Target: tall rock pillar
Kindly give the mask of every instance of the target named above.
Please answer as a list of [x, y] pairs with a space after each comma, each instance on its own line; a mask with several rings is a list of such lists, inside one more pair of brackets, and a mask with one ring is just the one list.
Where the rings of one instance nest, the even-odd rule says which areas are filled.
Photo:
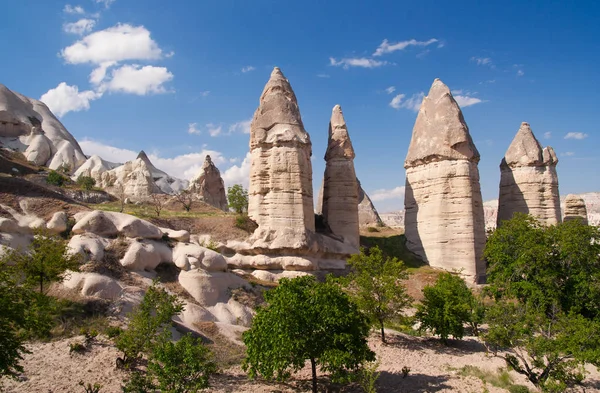
[[251, 126], [250, 142], [251, 162], [249, 193], [249, 216], [258, 224], [259, 228], [297, 232], [308, 230], [314, 232], [315, 228], [311, 159], [312, 147], [310, 138], [303, 126], [295, 94], [280, 69], [275, 67], [262, 93], [259, 106], [255, 113]]
[[560, 201], [556, 168], [558, 160], [552, 147], [543, 148], [535, 137], [528, 123], [523, 122], [500, 164], [501, 176], [499, 191], [499, 198], [497, 224], [501, 225], [502, 221], [511, 219], [516, 212], [530, 214], [545, 225], [554, 225], [561, 221]]
[[588, 225], [587, 208], [584, 200], [580, 196], [572, 194], [568, 194], [565, 200], [564, 216], [563, 221], [565, 222], [573, 220], [580, 220], [584, 225]]
[[220, 174], [220, 171], [212, 161], [210, 155], [206, 155], [202, 168], [198, 175], [193, 179], [191, 181], [188, 190], [195, 195], [201, 200], [213, 206], [225, 211], [228, 211], [228, 205], [225, 190], [224, 182]]
[[328, 147], [325, 155], [326, 165], [323, 186], [322, 214], [334, 234], [343, 237], [345, 242], [353, 246], [358, 250], [360, 238], [359, 231], [358, 202], [358, 193], [359, 187], [356, 176], [353, 162], [355, 154], [347, 129], [346, 123], [340, 106], [336, 105], [333, 109], [329, 127]]
[[406, 173], [405, 210], [405, 231], [408, 248], [428, 262], [432, 266], [451, 271], [461, 271], [463, 275], [471, 277], [475, 281], [481, 281], [485, 274], [485, 264], [482, 257], [485, 240], [485, 228], [483, 207], [479, 181], [478, 163], [480, 156], [473, 142], [459, 106], [453, 98], [449, 89], [441, 80], [435, 79], [428, 94], [423, 100], [417, 117], [405, 163]]

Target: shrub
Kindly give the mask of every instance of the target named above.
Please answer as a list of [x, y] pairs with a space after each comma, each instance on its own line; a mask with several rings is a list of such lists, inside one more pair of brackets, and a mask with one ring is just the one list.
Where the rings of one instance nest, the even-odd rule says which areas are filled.
[[86, 345], [85, 347], [82, 343], [76, 342], [74, 343], [70, 343], [69, 346], [69, 352], [70, 354], [74, 352], [78, 353], [82, 353], [86, 351]]
[[106, 334], [108, 338], [113, 339], [119, 336], [123, 331], [124, 330], [119, 327], [111, 326], [112, 327], [108, 327], [106, 331]]
[[244, 230], [248, 232], [253, 232], [256, 228], [256, 223], [245, 214], [240, 215], [236, 216], [235, 226], [240, 229]]
[[378, 232], [379, 232], [379, 229], [375, 227], [367, 227], [367, 232], [373, 233]]
[[236, 185], [229, 187], [227, 192], [228, 206], [236, 212], [237, 214], [242, 215], [248, 211], [248, 192], [240, 184], [236, 184]]
[[66, 181], [66, 179], [63, 175], [58, 172], [54, 170], [51, 170], [47, 176], [46, 180], [48, 184], [54, 185], [57, 186], [62, 187]]
[[435, 335], [439, 335], [444, 343], [447, 343], [447, 339], [451, 334], [454, 338], [461, 339], [464, 334], [464, 324], [471, 321], [471, 311], [475, 302], [475, 298], [471, 291], [466, 285], [463, 279], [459, 276], [444, 272], [439, 275], [434, 285], [427, 285], [423, 290], [424, 300], [417, 307], [417, 311], [415, 315], [416, 320], [420, 322], [420, 330], [430, 329]]
[[77, 179], [76, 184], [84, 190], [92, 190], [96, 183], [95, 179], [89, 176], [80, 175]]
[[347, 371], [357, 371], [363, 363], [374, 360], [374, 354], [367, 345], [369, 326], [368, 319], [339, 287], [331, 283], [318, 283], [313, 276], [303, 276], [292, 280], [282, 279], [277, 287], [265, 293], [267, 306], [258, 308], [250, 329], [243, 334], [243, 340], [247, 347], [247, 355], [242, 367], [253, 378], [260, 375], [268, 380], [284, 381], [290, 377], [291, 373], [301, 369], [305, 364], [306, 360], [310, 360], [312, 371], [312, 391], [317, 393], [317, 364], [322, 371], [330, 372], [334, 382], [346, 380], [351, 377]]
[[85, 382], [84, 381], [80, 381], [78, 386], [82, 386], [83, 390], [84, 388], [85, 393], [99, 393], [102, 387], [103, 386], [95, 382], [93, 385], [90, 383], [85, 384]]
[[381, 373], [377, 371], [380, 363], [375, 361], [373, 362], [369, 362], [365, 364], [359, 373], [358, 382], [365, 393], [376, 393], [376, 383]]
[[509, 393], [530, 393], [530, 391], [528, 387], [524, 385], [513, 385], [508, 388]]

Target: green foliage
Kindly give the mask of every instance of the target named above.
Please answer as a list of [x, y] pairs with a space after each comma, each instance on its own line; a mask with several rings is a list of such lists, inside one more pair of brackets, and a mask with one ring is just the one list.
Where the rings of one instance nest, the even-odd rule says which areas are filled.
[[84, 190], [92, 190], [96, 183], [95, 179], [89, 176], [80, 175], [77, 179], [77, 185], [83, 189]]
[[90, 383], [85, 384], [85, 382], [84, 381], [80, 381], [78, 386], [82, 386], [83, 390], [84, 388], [85, 393], [99, 393], [102, 387], [103, 386], [95, 382], [93, 385]]
[[410, 268], [418, 268], [423, 266], [426, 264], [407, 249], [406, 243], [406, 239], [405, 235], [394, 235], [392, 236], [361, 236], [360, 243], [367, 248], [379, 247], [382, 251], [384, 256], [389, 257], [395, 257], [404, 262], [404, 264]]
[[485, 384], [490, 384], [493, 386], [506, 389], [510, 388], [512, 385], [512, 379], [510, 375], [506, 369], [501, 368], [496, 372], [487, 371], [483, 370], [478, 367], [470, 365], [466, 365], [459, 370], [459, 375], [464, 376], [472, 376], [480, 379]]
[[26, 284], [33, 286], [38, 286], [40, 294], [43, 294], [46, 285], [53, 282], [61, 282], [68, 275], [67, 270], [75, 271], [79, 270], [80, 259], [78, 255], [70, 255], [65, 241], [59, 237], [43, 235], [40, 231], [35, 235], [28, 252], [14, 251], [10, 252], [8, 257], [11, 262], [15, 264], [18, 270], [24, 275]]
[[370, 325], [368, 319], [339, 287], [332, 283], [318, 283], [313, 276], [303, 276], [292, 280], [281, 279], [279, 286], [265, 293], [266, 306], [258, 308], [251, 328], [242, 335], [247, 348], [247, 355], [242, 367], [253, 378], [260, 375], [268, 380], [284, 381], [305, 365], [306, 360], [310, 360], [313, 379], [313, 392], [317, 391], [316, 365], [323, 371], [331, 373], [332, 381], [341, 381], [350, 377], [346, 371], [359, 369], [364, 362], [374, 360], [374, 354], [366, 344]]
[[248, 192], [244, 189], [242, 185], [237, 184], [228, 188], [227, 196], [228, 202], [229, 207], [234, 210], [237, 214], [241, 215], [248, 211]]
[[242, 214], [235, 217], [235, 226], [240, 229], [244, 230], [248, 232], [252, 232], [256, 228], [256, 224], [245, 214]]
[[18, 285], [15, 279], [11, 267], [7, 265], [5, 257], [0, 260], [0, 369], [0, 378], [4, 376], [14, 377], [24, 369], [18, 364], [22, 358], [23, 354], [28, 353], [24, 345], [25, 337], [19, 332], [27, 326], [27, 309], [30, 303], [30, 292]]
[[141, 303], [129, 316], [129, 323], [128, 328], [116, 337], [115, 343], [117, 348], [123, 352], [123, 363], [126, 365], [134, 364], [143, 353], [150, 353], [155, 346], [163, 340], [169, 339], [170, 335], [168, 328], [170, 325], [172, 317], [182, 311], [183, 307], [182, 303], [178, 300], [176, 295], [170, 295], [164, 289], [157, 287], [155, 283], [147, 291]]
[[86, 351], [87, 350], [86, 346], [81, 343], [77, 342], [73, 343], [70, 343], [69, 346], [69, 353], [73, 353], [74, 352], [78, 353], [82, 353]]
[[125, 383], [122, 387], [122, 393], [150, 393], [155, 391], [155, 386], [151, 376], [148, 375], [139, 371], [134, 371], [131, 375], [125, 382]]
[[48, 184], [54, 185], [57, 186], [62, 187], [67, 180], [62, 174], [54, 170], [51, 170], [47, 176], [46, 180]]
[[587, 362], [596, 365], [600, 364], [600, 323], [585, 318], [574, 313], [566, 314], [557, 309], [550, 315], [543, 309], [537, 309], [515, 302], [502, 300], [490, 307], [485, 315], [489, 327], [484, 339], [488, 344], [500, 349], [508, 348], [513, 351], [502, 356], [510, 368], [524, 375], [535, 385], [546, 391], [563, 391], [566, 387], [580, 383], [584, 379], [583, 364]]
[[513, 385], [508, 388], [509, 393], [530, 393], [530, 391], [528, 387], [524, 385]]
[[487, 276], [491, 294], [497, 299], [501, 297], [513, 298], [537, 308], [542, 307], [547, 311], [557, 307], [566, 313], [573, 311], [589, 318], [600, 317], [600, 228], [582, 224], [580, 220], [574, 220], [554, 226], [546, 227], [541, 225], [532, 217], [520, 214], [502, 224], [489, 238], [484, 253], [489, 265]]
[[211, 352], [198, 340], [187, 334], [178, 341], [174, 343], [170, 341], [164, 341], [154, 348], [148, 364], [148, 374], [157, 380], [157, 387], [161, 392], [170, 393], [177, 393], [194, 392], [209, 387], [209, 376], [217, 371], [217, 365], [213, 362]]
[[380, 231], [379, 230], [377, 227], [376, 227], [367, 227], [367, 232], [375, 233]]
[[361, 370], [359, 371], [358, 382], [361, 387], [365, 393], [376, 393], [376, 383], [381, 373], [377, 371], [380, 364], [378, 361], [374, 361], [365, 363]]
[[472, 320], [472, 312], [476, 299], [461, 277], [445, 272], [439, 275], [434, 285], [427, 285], [423, 290], [424, 300], [417, 307], [417, 311], [415, 315], [416, 320], [420, 322], [420, 330], [431, 330], [435, 335], [439, 335], [445, 343], [450, 335], [457, 339], [461, 339], [464, 334], [464, 325]]
[[402, 369], [401, 370], [403, 379], [404, 378], [406, 378], [409, 374], [411, 370], [409, 367], [405, 366], [404, 365]]
[[123, 331], [124, 330], [119, 327], [118, 327], [110, 326], [112, 327], [108, 327], [106, 331], [106, 334], [108, 338], [113, 339], [119, 336]]
[[379, 247], [375, 247], [368, 250], [362, 249], [360, 254], [352, 255], [348, 261], [351, 271], [349, 276], [339, 279], [347, 288], [350, 295], [364, 314], [368, 316], [372, 323], [380, 328], [382, 341], [385, 342], [384, 323], [388, 321], [398, 319], [403, 309], [410, 305], [411, 299], [407, 294], [402, 282], [408, 278], [405, 265], [396, 258], [385, 257]]

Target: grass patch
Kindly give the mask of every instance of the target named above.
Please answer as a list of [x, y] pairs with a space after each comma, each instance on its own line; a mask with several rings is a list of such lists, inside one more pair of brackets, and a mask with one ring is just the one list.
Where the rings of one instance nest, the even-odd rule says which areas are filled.
[[213, 342], [205, 345], [213, 352], [214, 360], [221, 369], [226, 369], [236, 365], [240, 365], [245, 357], [246, 353], [245, 347], [234, 343], [222, 335], [214, 322], [202, 322], [195, 324], [196, 328]]
[[[457, 370], [459, 375], [464, 377], [471, 376], [479, 379], [485, 384], [483, 385], [489, 384], [496, 387], [506, 389], [512, 392], [529, 392], [528, 388], [522, 385], [514, 385], [511, 377], [507, 369], [501, 368], [494, 372], [483, 370], [478, 367], [470, 365], [467, 365]], [[528, 390], [523, 390], [524, 388]]]
[[108, 329], [109, 323], [107, 316], [109, 304], [107, 301], [98, 299], [90, 300], [57, 299], [50, 297], [51, 316], [53, 323], [48, 340], [52, 340], [73, 337], [81, 334], [81, 331], [95, 331], [102, 333]]
[[[220, 216], [226, 217], [232, 215], [231, 213], [211, 211], [205, 212], [200, 212], [192, 210], [188, 212], [182, 209], [173, 209], [163, 208], [160, 214], [160, 218], [196, 218]], [[150, 204], [126, 204], [122, 212], [139, 218], [146, 219], [157, 218], [156, 213], [153, 206]], [[121, 209], [121, 205], [119, 201], [99, 204], [89, 204], [88, 207], [94, 210], [97, 210], [113, 212], [119, 212]]]
[[390, 257], [396, 257], [404, 262], [407, 267], [412, 268], [419, 268], [426, 265], [426, 264], [406, 248], [406, 239], [405, 235], [396, 235], [384, 237], [380, 236], [361, 236], [360, 240], [360, 244], [368, 248], [377, 246], [382, 250], [384, 255]]

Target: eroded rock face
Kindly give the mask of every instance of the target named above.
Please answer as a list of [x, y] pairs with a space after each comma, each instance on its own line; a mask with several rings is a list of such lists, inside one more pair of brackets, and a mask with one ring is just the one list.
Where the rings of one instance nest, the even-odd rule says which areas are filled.
[[102, 174], [118, 166], [118, 164], [112, 163], [104, 160], [97, 155], [93, 155], [82, 165], [75, 172], [71, 178], [76, 181], [79, 176], [85, 176], [92, 177], [96, 182], [99, 186], [102, 182]]
[[295, 95], [288, 81], [279, 69], [275, 68], [261, 96], [259, 106], [255, 113], [251, 126], [250, 142], [251, 160], [249, 195], [249, 216], [258, 224], [259, 228], [282, 229], [300, 232], [307, 230], [314, 231], [315, 225], [313, 207], [312, 168], [311, 162], [312, 148], [311, 140], [303, 125]]
[[322, 199], [322, 214], [333, 233], [342, 237], [349, 244], [359, 250], [359, 240], [358, 185], [353, 162], [355, 154], [347, 129], [346, 123], [340, 106], [336, 105], [333, 109], [329, 127], [328, 147], [325, 155], [326, 165], [324, 177]]
[[65, 128], [44, 103], [12, 91], [0, 83], [0, 144], [22, 152], [28, 160], [38, 165], [45, 165], [54, 170], [64, 165], [73, 171], [85, 162], [86, 158], [76, 140]]
[[216, 165], [212, 162], [211, 157], [207, 155], [200, 173], [190, 182], [189, 191], [196, 195], [201, 200], [209, 204], [225, 211], [228, 211], [228, 205], [226, 195], [224, 182]]
[[485, 273], [485, 265], [482, 255], [485, 242], [484, 217], [478, 170], [479, 154], [473, 142], [461, 111], [446, 85], [437, 78], [421, 105], [414, 128], [408, 153], [406, 158], [405, 229], [408, 248], [425, 260], [432, 266], [451, 271], [456, 270], [476, 281], [481, 281]]
[[586, 205], [584, 200], [580, 196], [572, 194], [568, 194], [565, 200], [564, 218], [562, 219], [566, 222], [572, 220], [580, 220], [586, 225], [588, 225], [588, 215]]
[[361, 227], [378, 226], [383, 226], [384, 223], [373, 203], [371, 199], [363, 189], [359, 180], [357, 178], [358, 190], [358, 210], [359, 224]]
[[523, 122], [500, 164], [501, 176], [498, 207], [497, 224], [501, 225], [502, 221], [511, 219], [516, 212], [530, 214], [545, 225], [554, 225], [561, 221], [560, 199], [558, 187], [558, 179], [556, 168], [558, 160], [554, 151], [551, 147], [542, 148], [533, 133], [528, 123]]
[[122, 193], [133, 201], [140, 201], [147, 200], [152, 193], [160, 193], [162, 192], [154, 182], [149, 168], [144, 160], [138, 158], [133, 161], [129, 161], [122, 165], [111, 170], [101, 173], [98, 185], [113, 194], [120, 198]]

